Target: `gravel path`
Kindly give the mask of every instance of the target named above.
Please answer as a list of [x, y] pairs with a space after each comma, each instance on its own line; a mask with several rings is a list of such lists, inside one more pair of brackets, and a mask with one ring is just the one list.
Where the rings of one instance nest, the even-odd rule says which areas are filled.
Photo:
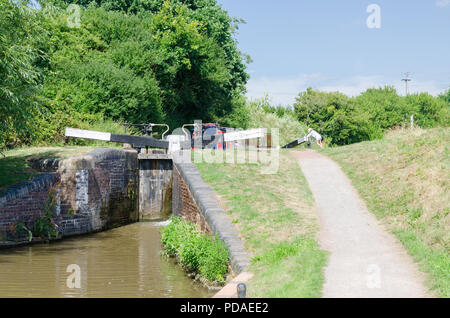
[[368, 210], [349, 180], [334, 161], [314, 151], [292, 151], [292, 153], [299, 161], [300, 166], [308, 182], [315, 199], [321, 227], [320, 242], [322, 248], [331, 252], [328, 265], [325, 272], [325, 282], [322, 296], [329, 298], [344, 297], [373, 298], [384, 297], [391, 298], [406, 297], [429, 297], [427, 290], [424, 285], [424, 274], [418, 271], [415, 264], [395, 237], [384, 230], [373, 215]]

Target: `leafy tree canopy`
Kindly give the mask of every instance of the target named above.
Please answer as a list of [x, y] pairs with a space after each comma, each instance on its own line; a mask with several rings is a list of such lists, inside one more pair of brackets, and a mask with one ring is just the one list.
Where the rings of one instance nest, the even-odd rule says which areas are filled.
[[[243, 105], [239, 98], [245, 90], [245, 84], [248, 78], [243, 54], [238, 51], [233, 35], [236, 25], [234, 20], [212, 0], [184, 1], [152, 1], [48, 1], [43, 4], [53, 4], [64, 9], [69, 2], [83, 5], [80, 29], [69, 29], [66, 24], [67, 13], [61, 9], [51, 19], [59, 23], [49, 22], [50, 37], [48, 50], [53, 53], [53, 68], [63, 80], [52, 80], [53, 84], [61, 83], [70, 87], [62, 91], [71, 96], [63, 95], [57, 86], [52, 90], [60, 92], [58, 98], [72, 100], [76, 109], [89, 112], [102, 112], [109, 118], [138, 122], [164, 120], [172, 125], [179, 125], [196, 119], [225, 121], [225, 116]], [[114, 93], [108, 90], [115, 86]]]
[[38, 50], [29, 44], [28, 39], [33, 37], [38, 39], [39, 35], [39, 28], [37, 16], [34, 11], [28, 8], [28, 1], [16, 1], [0, 0], [0, 92], [0, 149], [9, 140], [15, 136], [21, 136], [25, 135], [33, 130], [33, 118], [32, 114], [37, 108], [35, 92], [37, 88], [39, 76], [39, 72], [35, 65], [35, 62], [41, 54]]

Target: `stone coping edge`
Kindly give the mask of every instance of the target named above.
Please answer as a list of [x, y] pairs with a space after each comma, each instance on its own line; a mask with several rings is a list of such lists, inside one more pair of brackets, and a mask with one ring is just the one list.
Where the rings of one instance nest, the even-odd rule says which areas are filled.
[[238, 298], [237, 291], [237, 286], [241, 283], [246, 283], [254, 276], [253, 273], [249, 272], [242, 272], [241, 274], [236, 277], [226, 285], [217, 293], [211, 298]]
[[0, 208], [10, 201], [14, 200], [19, 199], [26, 196], [30, 193], [39, 189], [44, 188], [50, 188], [55, 183], [59, 180], [59, 175], [55, 173], [42, 173], [28, 179], [20, 182], [7, 188], [3, 192], [0, 196]]
[[233, 225], [227, 216], [226, 213], [220, 206], [211, 187], [203, 181], [199, 172], [194, 163], [178, 162], [174, 159], [174, 164], [180, 173], [188, 187], [190, 192], [211, 230], [213, 234], [218, 236], [226, 245], [230, 254], [231, 268], [236, 275], [246, 271], [250, 264], [251, 257], [248, 251], [245, 250], [243, 243], [239, 237], [239, 231]]

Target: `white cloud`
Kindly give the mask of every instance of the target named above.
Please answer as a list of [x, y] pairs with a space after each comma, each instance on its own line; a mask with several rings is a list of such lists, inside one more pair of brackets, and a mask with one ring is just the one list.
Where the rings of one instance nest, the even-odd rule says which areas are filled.
[[[333, 84], [318, 87], [318, 89], [325, 91], [338, 91], [350, 96], [356, 96], [370, 88], [377, 88], [387, 86], [393, 86], [397, 91], [399, 95], [405, 95], [405, 84], [399, 79], [388, 79], [381, 76], [356, 76], [351, 78], [345, 79]], [[439, 85], [437, 82], [433, 81], [413, 80], [408, 83], [408, 93], [418, 93], [425, 92], [436, 96], [446, 90], [448, 86]]]
[[285, 105], [292, 104], [298, 94], [312, 84], [324, 79], [322, 75], [318, 74], [304, 74], [294, 77], [288, 77], [284, 78], [278, 77], [267, 77], [251, 78], [247, 85], [247, 97], [252, 98], [258, 98], [264, 96], [266, 93], [269, 94], [275, 104], [280, 104]]
[[[383, 87], [387, 85], [394, 86], [400, 95], [404, 95], [405, 91], [404, 83], [399, 79], [389, 79], [382, 76], [356, 76], [339, 79], [335, 79], [319, 74], [303, 74], [298, 76], [285, 78], [276, 77], [272, 78], [268, 77], [264, 77], [251, 79], [247, 85], [247, 97], [252, 98], [258, 98], [263, 96], [267, 93], [271, 98], [274, 104], [290, 105], [295, 102], [295, 98], [301, 91], [305, 91], [308, 86], [323, 91], [333, 92], [338, 91], [349, 96], [356, 96], [363, 92], [369, 88], [374, 88]], [[413, 79], [409, 84], [409, 93], [427, 92], [435, 96], [448, 89], [449, 84], [438, 83], [434, 81], [423, 81]]]
[[323, 84], [316, 88], [323, 91], [333, 92], [337, 91], [345, 94], [350, 96], [354, 96], [358, 95], [362, 92], [370, 88], [374, 88], [383, 87], [392, 84], [387, 81], [383, 80], [383, 78], [379, 76], [355, 76], [353, 77], [334, 81], [328, 84], [323, 83]]
[[[428, 81], [416, 80], [412, 79], [414, 80], [409, 84], [409, 90], [408, 88], [409, 93], [417, 93], [426, 92], [432, 95], [436, 96], [446, 91], [449, 87], [449, 82], [444, 85], [435, 81], [430, 80]], [[400, 84], [396, 85], [397, 90], [403, 94], [404, 94], [404, 84], [403, 82]]]
[[441, 7], [446, 7], [450, 5], [450, 0], [438, 0], [440, 1], [436, 1], [436, 6]]

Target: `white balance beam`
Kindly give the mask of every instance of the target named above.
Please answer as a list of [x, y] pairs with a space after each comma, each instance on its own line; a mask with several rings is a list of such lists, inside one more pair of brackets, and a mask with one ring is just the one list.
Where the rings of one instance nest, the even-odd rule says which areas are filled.
[[263, 138], [265, 134], [264, 129], [260, 128], [258, 129], [252, 129], [250, 130], [233, 132], [224, 134], [224, 141], [226, 142], [233, 141], [250, 139]]
[[70, 137], [80, 138], [96, 140], [107, 141], [111, 141], [111, 133], [99, 132], [95, 131], [83, 130], [71, 128], [66, 128], [65, 132], [65, 136]]

